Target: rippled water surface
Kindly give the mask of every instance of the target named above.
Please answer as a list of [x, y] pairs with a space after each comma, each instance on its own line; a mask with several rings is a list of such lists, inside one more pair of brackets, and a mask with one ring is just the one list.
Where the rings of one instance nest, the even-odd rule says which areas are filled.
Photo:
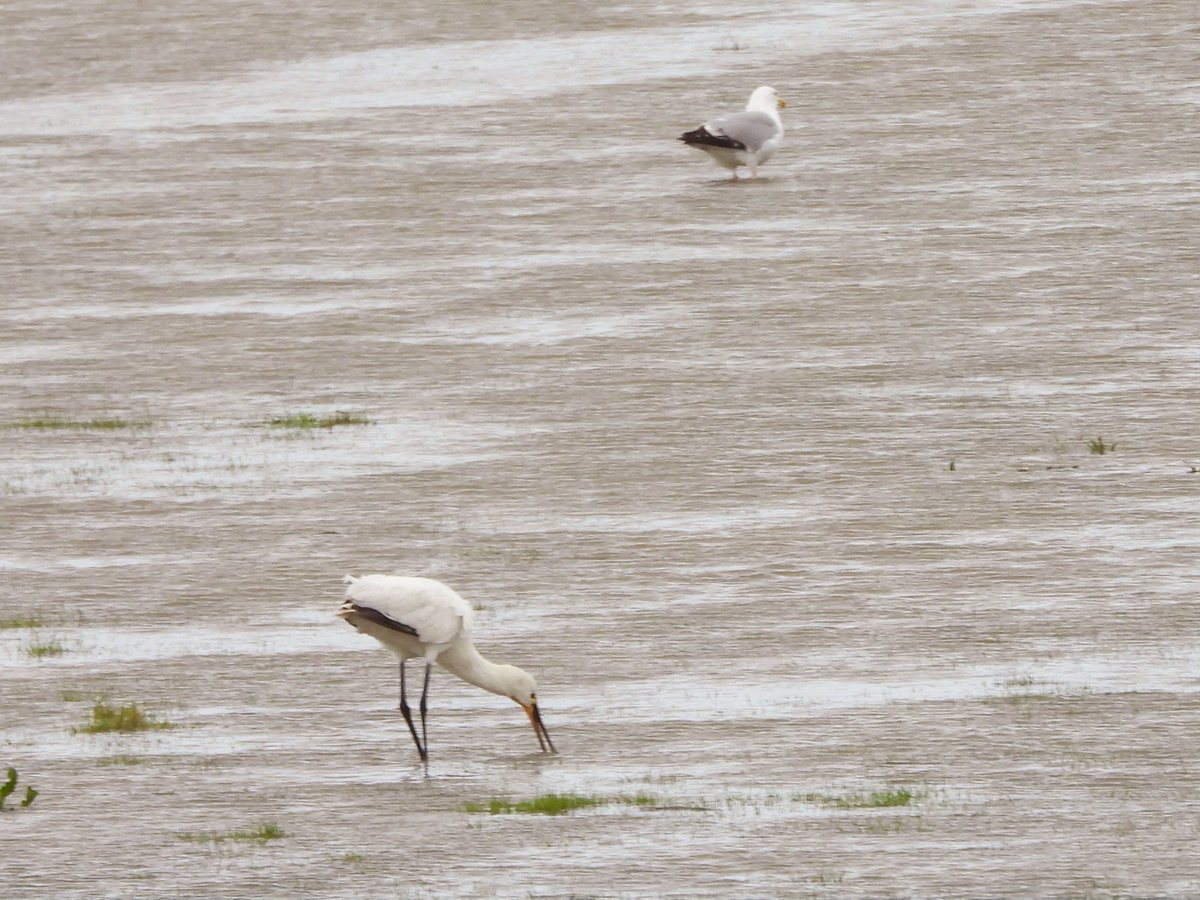
[[[1200, 615], [1200, 426], [1197, 19], [1187, 3], [996, 0], [637, 5], [421, 3], [15, 3], [0, 33], [0, 764], [22, 779], [0, 816], [5, 896], [1183, 897], [1200, 895]], [[395, 661], [334, 618], [344, 572], [401, 571], [445, 579], [475, 605], [480, 649], [533, 671], [558, 756], [542, 756], [519, 708], [439, 673], [432, 682], [429, 772], [421, 768], [396, 707]], [[756, 181], [737, 182], [673, 138], [765, 82], [786, 98], [787, 144]], [[553, 793], [590, 794], [612, 802], [559, 817], [468, 813], [467, 804]], [[177, 727], [129, 735], [79, 734], [96, 699], [137, 705]], [[369, 423], [306, 429], [267, 424], [288, 414], [344, 412]], [[287, 834], [272, 842], [198, 840], [268, 824]], [[30, 808], [16, 807], [26, 783], [42, 792]]]

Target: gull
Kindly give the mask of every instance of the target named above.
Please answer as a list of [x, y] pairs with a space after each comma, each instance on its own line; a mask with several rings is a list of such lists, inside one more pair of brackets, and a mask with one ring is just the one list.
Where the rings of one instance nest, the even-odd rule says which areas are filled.
[[[469, 604], [450, 587], [433, 579], [411, 576], [375, 574], [358, 577], [346, 575], [346, 597], [337, 615], [361, 632], [375, 638], [400, 659], [400, 709], [423, 761], [429, 760], [426, 727], [427, 697], [431, 670], [434, 663], [465, 681], [493, 693], [513, 699], [526, 711], [543, 752], [556, 752], [543, 723], [537, 702], [535, 678], [516, 666], [491, 664], [475, 648], [470, 637], [474, 614]], [[424, 681], [419, 708], [422, 729], [419, 737], [406, 697], [405, 661], [416, 658], [425, 660]]]
[[710, 155], [717, 164], [732, 171], [734, 180], [738, 180], [737, 170], [740, 165], [751, 168], [751, 177], [756, 179], [758, 166], [768, 161], [782, 143], [784, 131], [778, 110], [787, 106], [772, 86], [761, 86], [753, 91], [744, 111], [709, 122], [678, 137], [687, 145], [704, 151]]

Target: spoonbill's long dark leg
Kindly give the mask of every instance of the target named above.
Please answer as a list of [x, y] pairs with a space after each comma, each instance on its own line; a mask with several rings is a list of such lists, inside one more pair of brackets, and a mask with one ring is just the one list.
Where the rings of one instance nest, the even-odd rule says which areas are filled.
[[427, 752], [418, 735], [411, 715], [411, 711], [406, 699], [405, 667], [405, 663], [402, 659], [400, 663], [400, 710], [404, 717], [422, 760], [427, 759]]
[[426, 666], [422, 693], [420, 703], [420, 712], [422, 728], [422, 739], [425, 749], [422, 755], [422, 759], [427, 759], [428, 753], [428, 745], [426, 724], [427, 702], [427, 695], [429, 687], [432, 663], [427, 661]]

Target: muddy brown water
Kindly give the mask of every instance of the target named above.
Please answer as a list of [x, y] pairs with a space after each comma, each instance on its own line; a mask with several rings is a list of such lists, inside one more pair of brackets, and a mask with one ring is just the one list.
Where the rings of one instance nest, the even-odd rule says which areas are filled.
[[[471, 4], [40, 4], [15, 0], [0, 31], [0, 297], [0, 621], [0, 761], [42, 792], [32, 807], [0, 812], [0, 892], [12, 897], [986, 897], [1200, 896], [1198, 370], [1196, 16], [1187, 2], [900, 2], [720, 6], [685, 0], [642, 9], [528, 2], [488, 14]], [[533, 671], [558, 756], [542, 756], [518, 707], [441, 675], [433, 680], [429, 772], [422, 771], [396, 709], [394, 662], [333, 617], [344, 572], [408, 571], [446, 579], [477, 606], [480, 649]], [[738, 183], [672, 138], [707, 115], [737, 106], [762, 82], [787, 98], [788, 143], [756, 183]], [[141, 706], [177, 727], [127, 736], [76, 734], [96, 697]], [[599, 795], [613, 803], [561, 817], [466, 813], [465, 804], [551, 793]], [[371, 423], [305, 431], [265, 426], [274, 416], [345, 410]], [[269, 844], [184, 840], [267, 824], [287, 833]], [[112, 430], [12, 426], [99, 418], [144, 424]], [[855, 801], [904, 790], [908, 805], [876, 808]]]

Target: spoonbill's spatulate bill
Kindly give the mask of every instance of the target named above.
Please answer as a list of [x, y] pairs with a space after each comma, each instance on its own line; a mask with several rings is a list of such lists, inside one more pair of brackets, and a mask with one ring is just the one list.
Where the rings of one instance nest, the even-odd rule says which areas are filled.
[[782, 143], [784, 131], [778, 110], [786, 106], [773, 87], [761, 86], [752, 93], [744, 111], [716, 119], [680, 136], [679, 141], [708, 153], [717, 164], [732, 171], [736, 181], [738, 167], [750, 167], [752, 179], [756, 177], [758, 166], [765, 163], [776, 151]]
[[[432, 664], [437, 664], [467, 682], [515, 701], [525, 709], [543, 751], [556, 752], [546, 729], [537, 704], [535, 679], [519, 667], [489, 663], [474, 647], [470, 635], [474, 615], [469, 604], [448, 586], [435, 580], [421, 577], [374, 574], [360, 577], [346, 576], [346, 597], [337, 615], [361, 632], [377, 639], [400, 659], [400, 708], [423, 761], [429, 759], [426, 726], [427, 698]], [[419, 708], [421, 724], [419, 735], [406, 699], [405, 662], [414, 658], [425, 659], [425, 673]]]

